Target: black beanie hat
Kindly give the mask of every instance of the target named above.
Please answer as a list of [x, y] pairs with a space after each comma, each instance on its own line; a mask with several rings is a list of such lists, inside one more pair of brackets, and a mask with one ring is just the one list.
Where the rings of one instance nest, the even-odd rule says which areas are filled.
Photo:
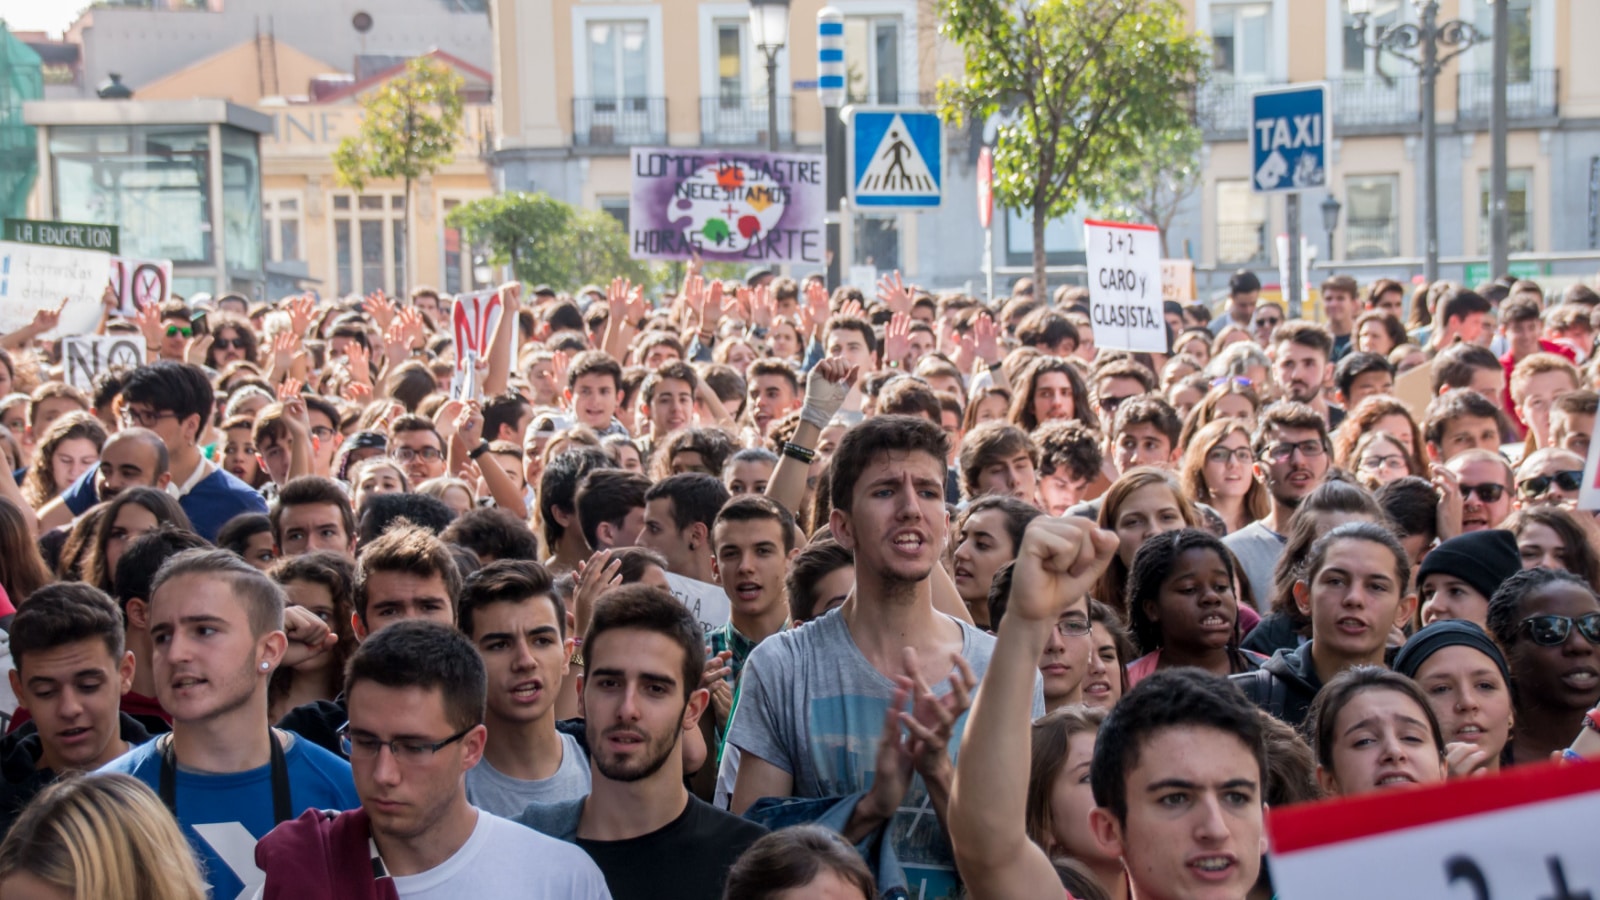
[[1464, 620], [1439, 620], [1421, 629], [1408, 639], [1394, 659], [1393, 670], [1414, 679], [1419, 669], [1431, 655], [1449, 646], [1467, 646], [1482, 652], [1495, 663], [1507, 685], [1511, 683], [1508, 665], [1501, 651], [1484, 629], [1472, 622]]
[[1426, 555], [1417, 573], [1416, 582], [1419, 588], [1429, 574], [1440, 573], [1455, 577], [1471, 586], [1487, 600], [1493, 596], [1499, 585], [1523, 567], [1514, 537], [1510, 531], [1499, 529], [1487, 529], [1461, 535], [1444, 541]]

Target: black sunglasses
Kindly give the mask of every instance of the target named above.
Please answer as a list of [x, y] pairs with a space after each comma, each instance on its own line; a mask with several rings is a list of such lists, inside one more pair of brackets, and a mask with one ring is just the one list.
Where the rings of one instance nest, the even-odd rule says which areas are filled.
[[1582, 470], [1566, 470], [1550, 474], [1533, 477], [1518, 483], [1519, 490], [1524, 497], [1538, 497], [1547, 492], [1553, 483], [1564, 491], [1577, 491], [1581, 488], [1583, 474]]
[[1575, 624], [1581, 635], [1592, 644], [1600, 645], [1600, 612], [1586, 614], [1576, 618], [1554, 615], [1539, 615], [1526, 618], [1519, 625], [1519, 629], [1527, 632], [1532, 642], [1541, 646], [1558, 646], [1566, 642]]
[[246, 349], [247, 345], [245, 339], [241, 338], [235, 338], [231, 339], [223, 338], [214, 339], [214, 346], [219, 349]]
[[1464, 500], [1475, 493], [1483, 503], [1490, 504], [1497, 502], [1504, 494], [1506, 489], [1503, 484], [1495, 483], [1485, 483], [1474, 485], [1461, 484], [1460, 489]]

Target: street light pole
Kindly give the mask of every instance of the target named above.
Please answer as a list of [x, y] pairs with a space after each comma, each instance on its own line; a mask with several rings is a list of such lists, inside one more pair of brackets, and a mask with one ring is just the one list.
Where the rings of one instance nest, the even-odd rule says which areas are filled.
[[[1429, 283], [1437, 281], [1439, 273], [1439, 249], [1437, 176], [1436, 80], [1443, 67], [1454, 58], [1484, 40], [1484, 35], [1469, 23], [1458, 19], [1438, 22], [1438, 0], [1413, 0], [1421, 15], [1420, 24], [1401, 23], [1379, 27], [1369, 39], [1367, 26], [1371, 11], [1371, 0], [1350, 0], [1351, 13], [1364, 46], [1380, 52], [1387, 50], [1419, 70], [1423, 128], [1424, 158], [1424, 278]], [[1407, 54], [1412, 50], [1420, 51], [1420, 57]], [[1442, 54], [1440, 46], [1451, 48]]]
[[766, 62], [768, 118], [768, 150], [776, 152], [779, 148], [777, 101], [778, 97], [777, 56], [787, 43], [789, 0], [750, 0], [750, 25], [755, 45], [764, 55]]
[[1508, 0], [1493, 0], [1492, 61], [1492, 88], [1490, 120], [1491, 174], [1489, 217], [1490, 235], [1490, 255], [1488, 277], [1492, 279], [1509, 273], [1509, 228], [1507, 204], [1507, 117], [1506, 98], [1509, 34]]
[[777, 54], [781, 47], [765, 47], [768, 94], [768, 149], [773, 152], [777, 152], [779, 148], [777, 97]]

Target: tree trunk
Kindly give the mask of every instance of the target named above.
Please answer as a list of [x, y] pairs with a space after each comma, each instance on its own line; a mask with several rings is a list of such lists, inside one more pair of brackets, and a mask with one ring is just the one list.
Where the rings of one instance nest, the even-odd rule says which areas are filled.
[[402, 218], [402, 246], [400, 250], [404, 255], [403, 273], [406, 284], [398, 288], [397, 293], [403, 297], [408, 296], [415, 283], [413, 268], [413, 255], [410, 251], [410, 224], [413, 213], [413, 207], [411, 195], [411, 180], [408, 176], [404, 181], [404, 214]]
[[1033, 210], [1032, 233], [1032, 260], [1034, 284], [1033, 289], [1033, 297], [1048, 301], [1050, 296], [1047, 289], [1046, 263], [1047, 259], [1045, 242], [1046, 212], [1042, 204], [1036, 201]]

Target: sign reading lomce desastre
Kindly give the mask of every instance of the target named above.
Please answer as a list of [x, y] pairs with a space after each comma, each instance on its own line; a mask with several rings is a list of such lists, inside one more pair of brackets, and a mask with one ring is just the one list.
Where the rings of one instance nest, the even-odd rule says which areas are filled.
[[709, 262], [824, 263], [825, 182], [823, 156], [812, 154], [752, 152], [706, 152], [689, 148], [635, 148], [631, 154], [632, 174], [629, 219], [630, 255], [636, 259], [687, 260], [698, 256]]

